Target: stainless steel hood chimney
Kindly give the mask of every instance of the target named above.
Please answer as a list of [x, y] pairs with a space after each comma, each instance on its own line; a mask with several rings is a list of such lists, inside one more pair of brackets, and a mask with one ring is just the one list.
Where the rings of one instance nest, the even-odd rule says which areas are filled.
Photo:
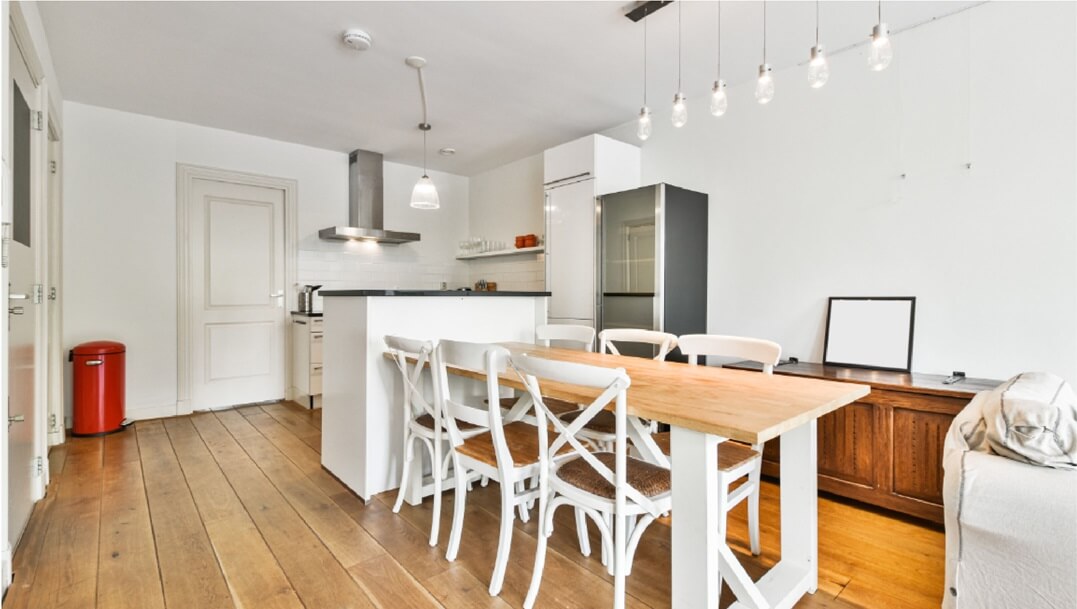
[[384, 194], [383, 173], [383, 154], [362, 150], [355, 150], [349, 154], [349, 225], [325, 228], [319, 231], [319, 238], [329, 240], [357, 240], [389, 244], [397, 244], [420, 241], [419, 233], [386, 230], [383, 227]]

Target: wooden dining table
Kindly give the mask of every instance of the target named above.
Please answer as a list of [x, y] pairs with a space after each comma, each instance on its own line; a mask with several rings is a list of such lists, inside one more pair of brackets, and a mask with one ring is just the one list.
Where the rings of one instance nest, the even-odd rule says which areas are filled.
[[[774, 375], [713, 367], [515, 343], [501, 343], [512, 353], [624, 369], [632, 381], [627, 394], [628, 415], [671, 425], [672, 531], [672, 607], [679, 609], [717, 609], [723, 578], [737, 598], [731, 609], [784, 609], [793, 607], [800, 598], [817, 590], [818, 556], [816, 419], [866, 396], [871, 389], [865, 385]], [[781, 439], [781, 560], [754, 582], [718, 532], [718, 444], [729, 439], [757, 445], [776, 437]], [[545, 396], [577, 403], [590, 403], [598, 392], [575, 386], [539, 381]], [[646, 457], [662, 460], [653, 441], [637, 437], [633, 441]], [[511, 368], [500, 376], [501, 385], [525, 390], [519, 376]], [[483, 379], [482, 372], [450, 368], [450, 374]], [[524, 397], [517, 405], [525, 408], [531, 403]]]

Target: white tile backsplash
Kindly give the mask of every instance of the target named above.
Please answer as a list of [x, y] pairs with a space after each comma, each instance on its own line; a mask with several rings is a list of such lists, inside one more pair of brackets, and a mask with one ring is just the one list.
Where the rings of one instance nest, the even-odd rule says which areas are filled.
[[530, 254], [504, 258], [478, 259], [468, 261], [468, 280], [471, 285], [481, 279], [497, 282], [499, 290], [510, 291], [541, 291], [545, 289], [545, 263], [543, 254]]

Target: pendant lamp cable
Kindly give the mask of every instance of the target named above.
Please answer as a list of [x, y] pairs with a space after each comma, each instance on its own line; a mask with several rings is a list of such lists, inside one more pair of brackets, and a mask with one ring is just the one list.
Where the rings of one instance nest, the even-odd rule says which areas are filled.
[[643, 19], [644, 24], [643, 33], [643, 105], [647, 106], [647, 81], [648, 77], [647, 64], [647, 45], [648, 41], [647, 28], [647, 11], [645, 7]]
[[767, 30], [766, 25], [767, 5], [766, 0], [763, 0], [762, 7], [763, 5], [763, 63], [766, 64], [767, 54]]
[[717, 23], [718, 34], [717, 39], [717, 79], [721, 80], [721, 7], [721, 1], [719, 0], [717, 7], [718, 10]]
[[815, 42], [817, 47], [819, 44], [819, 0], [816, 0], [815, 5], [816, 29], [815, 27], [816, 38]]
[[677, 90], [682, 91], [681, 81], [682, 83], [681, 74], [681, 66], [683, 53], [682, 50], [682, 34], [683, 30], [682, 25], [682, 16], [683, 0], [678, 3], [678, 83]]

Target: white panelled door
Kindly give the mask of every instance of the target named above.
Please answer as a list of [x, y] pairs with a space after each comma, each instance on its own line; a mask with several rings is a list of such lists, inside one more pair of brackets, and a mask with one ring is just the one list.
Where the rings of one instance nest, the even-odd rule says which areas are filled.
[[191, 362], [191, 407], [196, 411], [285, 398], [286, 373], [285, 350], [286, 312], [284, 306], [284, 220], [285, 192], [280, 189], [205, 179], [194, 179], [189, 201], [189, 252], [191, 320], [190, 352]]
[[38, 426], [35, 404], [35, 329], [37, 325], [38, 300], [35, 296], [36, 266], [36, 221], [37, 187], [34, 183], [36, 150], [32, 133], [32, 121], [35, 111], [36, 90], [21, 55], [12, 44], [11, 67], [15, 82], [12, 97], [12, 202], [10, 216], [5, 215], [5, 237], [8, 262], [8, 372], [8, 472], [8, 540], [14, 548], [26, 526], [35, 500], [41, 497], [40, 480], [43, 472], [37, 465], [38, 445], [34, 437]]

